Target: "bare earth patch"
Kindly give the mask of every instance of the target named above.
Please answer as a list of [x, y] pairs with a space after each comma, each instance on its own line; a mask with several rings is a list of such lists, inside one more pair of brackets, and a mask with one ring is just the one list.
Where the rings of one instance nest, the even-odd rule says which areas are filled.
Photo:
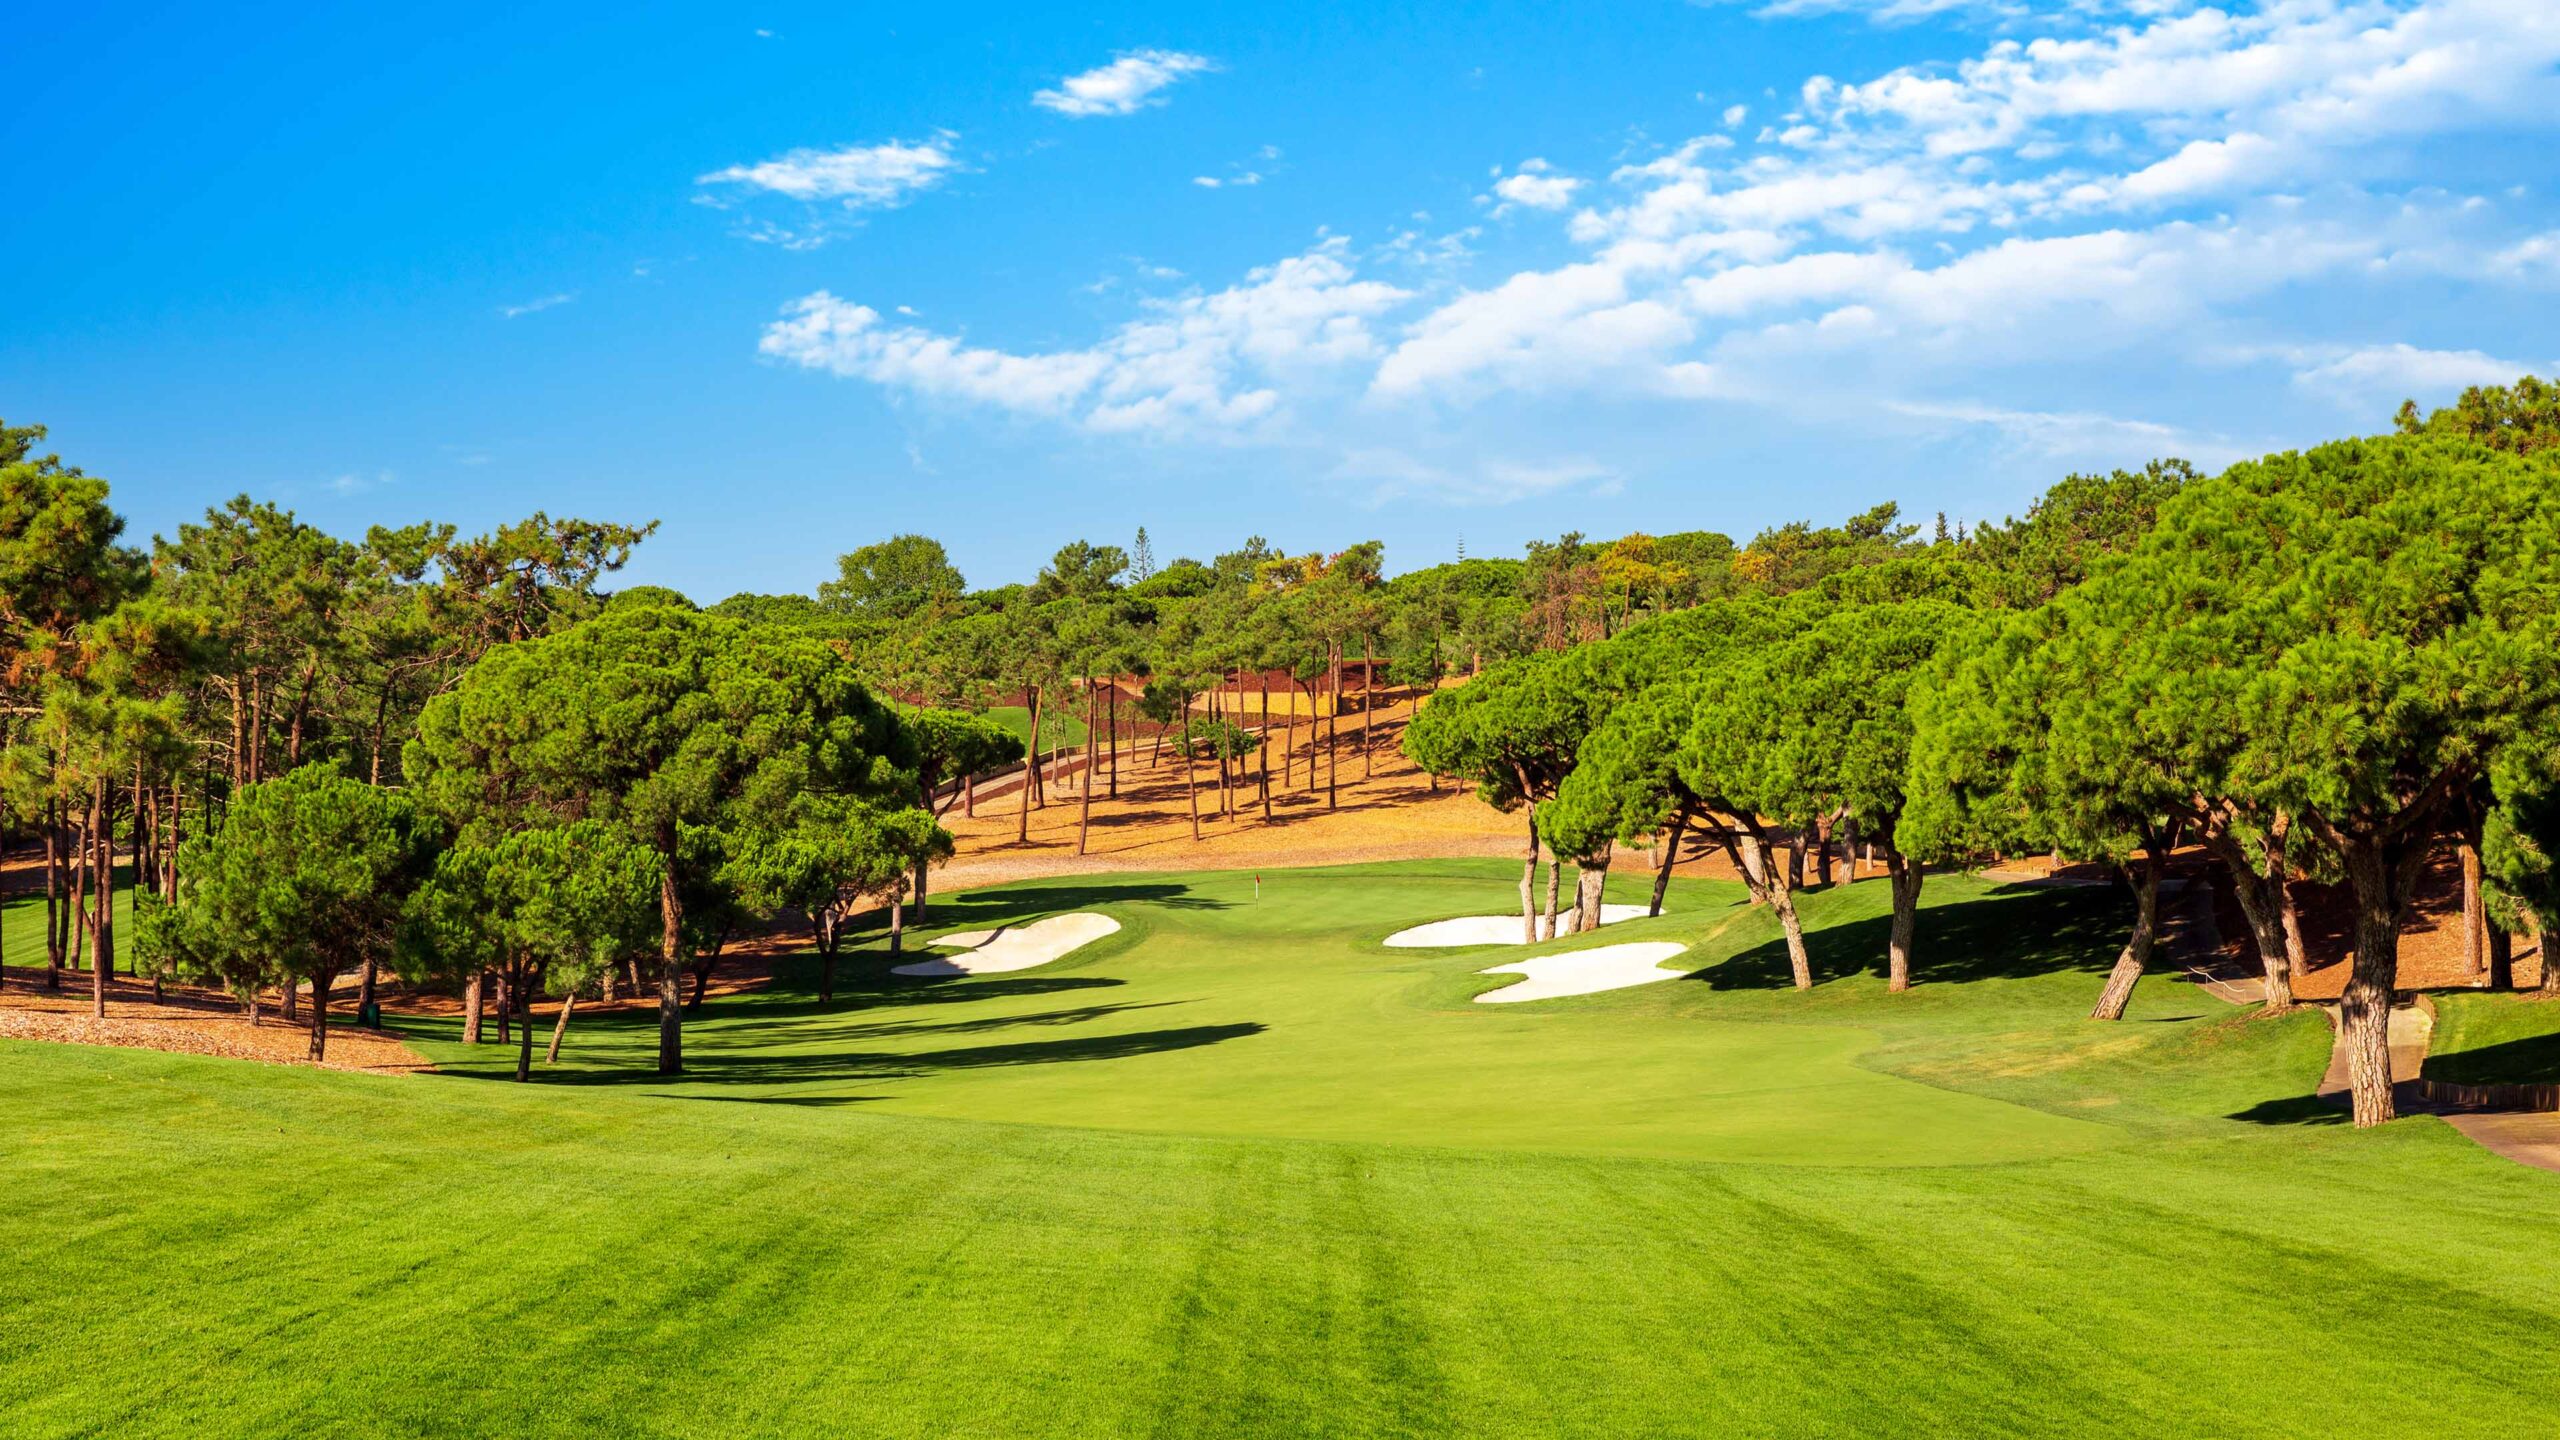
[[[270, 1006], [255, 1027], [229, 997], [188, 987], [171, 987], [156, 1001], [148, 985], [117, 976], [110, 984], [106, 1018], [92, 1017], [87, 974], [66, 975], [61, 991], [43, 990], [43, 971], [11, 968], [0, 992], [0, 1038], [111, 1045], [275, 1063], [307, 1064], [309, 1033], [305, 1021], [287, 1022]], [[390, 1073], [425, 1071], [432, 1068], [425, 1059], [388, 1032], [332, 1024], [324, 1068]], [[352, 1005], [342, 994], [339, 1004]]]

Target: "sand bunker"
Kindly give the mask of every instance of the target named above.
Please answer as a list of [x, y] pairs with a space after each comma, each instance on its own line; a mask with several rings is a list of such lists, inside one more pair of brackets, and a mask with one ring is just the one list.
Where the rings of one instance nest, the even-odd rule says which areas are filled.
[[1513, 973], [1527, 977], [1521, 982], [1474, 997], [1480, 1003], [1510, 1003], [1585, 994], [1680, 978], [1687, 972], [1657, 968], [1659, 964], [1683, 953], [1687, 947], [1677, 942], [1637, 942], [1540, 957], [1492, 967], [1480, 972], [1487, 975]]
[[[1436, 948], [1493, 945], [1523, 945], [1523, 918], [1517, 913], [1505, 915], [1460, 917], [1412, 927], [1387, 937], [1385, 945], [1398, 948]], [[1602, 905], [1601, 922], [1603, 926], [1647, 915], [1646, 905]], [[1576, 916], [1569, 910], [1558, 914], [1559, 934], [1574, 933]]]
[[963, 932], [941, 938], [936, 944], [969, 946], [965, 953], [892, 967], [892, 973], [905, 976], [944, 977], [999, 973], [1022, 970], [1050, 963], [1091, 942], [1120, 930], [1119, 922], [1096, 913], [1071, 913], [992, 931]]

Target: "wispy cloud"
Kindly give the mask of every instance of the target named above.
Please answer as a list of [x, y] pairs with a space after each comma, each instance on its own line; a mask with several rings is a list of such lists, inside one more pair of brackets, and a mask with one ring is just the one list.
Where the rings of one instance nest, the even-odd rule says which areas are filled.
[[1108, 64], [1065, 78], [1057, 87], [1035, 92], [1033, 104], [1075, 118], [1128, 115], [1146, 107], [1164, 103], [1163, 91], [1186, 77], [1217, 70], [1216, 63], [1204, 56], [1176, 51], [1146, 49], [1123, 53]]
[[1369, 508], [1408, 499], [1463, 506], [1498, 506], [1573, 489], [1599, 496], [1618, 492], [1623, 481], [1613, 468], [1584, 458], [1526, 461], [1499, 458], [1435, 464], [1394, 448], [1363, 448], [1346, 455], [1330, 475], [1339, 484], [1356, 489]]
[[696, 185], [737, 187], [774, 193], [804, 201], [837, 201], [852, 209], [893, 207], [962, 168], [951, 147], [956, 137], [946, 132], [926, 141], [894, 140], [879, 144], [795, 149], [759, 163], [735, 165], [697, 177]]
[[578, 296], [573, 292], [562, 292], [544, 296], [518, 304], [501, 306], [499, 312], [505, 318], [511, 319], [569, 304], [575, 301]]

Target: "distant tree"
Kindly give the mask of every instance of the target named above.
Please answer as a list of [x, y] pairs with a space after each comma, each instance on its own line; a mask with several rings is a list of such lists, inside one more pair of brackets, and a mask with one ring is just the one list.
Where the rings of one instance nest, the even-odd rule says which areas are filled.
[[2455, 405], [2422, 415], [2413, 400], [2404, 402], [2395, 420], [2401, 434], [2457, 438], [2522, 455], [2560, 449], [2560, 385], [2527, 374], [2510, 386], [2467, 387]]
[[309, 1058], [325, 1058], [327, 995], [337, 977], [392, 955], [409, 893], [425, 875], [433, 846], [406, 795], [357, 782], [324, 765], [312, 765], [245, 788], [236, 795], [219, 830], [186, 842], [169, 951], [208, 980], [235, 991], [263, 980], [311, 986]]
[[[1541, 938], [1535, 888], [1542, 802], [1551, 800], [1575, 766], [1577, 754], [1595, 719], [1585, 695], [1578, 689], [1565, 652], [1540, 652], [1497, 668], [1462, 687], [1437, 693], [1422, 705], [1403, 735], [1403, 751], [1425, 771], [1474, 782], [1481, 798], [1501, 811], [1526, 810], [1527, 836], [1520, 892], [1526, 942]], [[1547, 933], [1552, 934], [1556, 880], [1550, 873]]]
[[1131, 553], [1130, 575], [1132, 583], [1144, 583], [1156, 574], [1156, 566], [1148, 534], [1144, 526], [1140, 526], [1137, 531]]
[[634, 586], [615, 592], [604, 599], [608, 609], [647, 606], [670, 606], [686, 610], [698, 609], [691, 600], [678, 591], [663, 586]]
[[437, 856], [432, 873], [405, 907], [401, 963], [414, 980], [453, 978], [492, 968], [504, 974], [520, 1040], [515, 1079], [530, 1078], [533, 1031], [530, 1006], [536, 989], [547, 989], [564, 1000], [547, 1055], [555, 1062], [579, 988], [624, 956], [650, 948], [664, 869], [660, 857], [619, 828], [593, 819], [499, 835], [490, 844], [459, 844]]
[[806, 637], [680, 610], [658, 608], [609, 613], [561, 634], [492, 651], [449, 693], [429, 704], [404, 764], [424, 802], [478, 844], [493, 834], [593, 817], [616, 825], [658, 855], [666, 870], [660, 896], [660, 1072], [681, 1071], [681, 980], [685, 947], [683, 888], [705, 880], [682, 842], [687, 828], [736, 833], [781, 826], [803, 795], [841, 795], [887, 801], [913, 794], [912, 755], [892, 713], [870, 695], [840, 654]]
[[1175, 600], [1193, 598], [1211, 593], [1221, 585], [1220, 573], [1194, 559], [1178, 558], [1130, 584], [1127, 593], [1133, 597], [1160, 600]]
[[[947, 709], [901, 707], [898, 716], [912, 748], [920, 801], [929, 820], [939, 821], [974, 775], [1020, 760], [1027, 750], [1022, 738], [982, 715]], [[913, 894], [917, 921], [926, 918], [929, 867], [926, 854], [919, 849], [915, 862]], [[951, 795], [937, 798], [937, 791], [956, 782]]]
[[1112, 545], [1097, 546], [1079, 539], [1060, 548], [1031, 587], [1034, 600], [1045, 601], [1063, 598], [1091, 599], [1119, 589], [1122, 575], [1130, 568], [1127, 553]]
[[2153, 460], [2140, 473], [2117, 470], [2106, 476], [2071, 474], [2036, 499], [2024, 518], [1976, 527], [1971, 538], [1971, 556], [2008, 576], [2011, 602], [2024, 605], [2040, 604], [2087, 578], [2098, 559], [2129, 550], [2154, 524], [2161, 504], [2199, 478], [2195, 469], [2182, 459]]
[[936, 601], [956, 598], [965, 591], [965, 582], [940, 542], [921, 535], [907, 534], [858, 548], [838, 558], [839, 578], [820, 584], [817, 603], [830, 610], [875, 617], [891, 616], [912, 611]]

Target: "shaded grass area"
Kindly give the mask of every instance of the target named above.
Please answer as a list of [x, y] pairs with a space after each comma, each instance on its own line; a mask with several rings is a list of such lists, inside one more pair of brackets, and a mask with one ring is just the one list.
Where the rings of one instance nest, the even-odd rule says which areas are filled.
[[[1044, 709], [1041, 719], [1041, 749], [1083, 744], [1087, 737], [1088, 727], [1079, 715]], [[1030, 708], [1023, 706], [990, 707], [983, 712], [986, 717], [1028, 744], [1031, 731]]]
[[[46, 961], [45, 906], [42, 874], [38, 870], [13, 877], [16, 883], [29, 888], [12, 890], [0, 904], [0, 953], [11, 967], [41, 968]], [[113, 870], [112, 920], [116, 938], [116, 973], [133, 974], [132, 876], [130, 863], [119, 861]], [[81, 974], [86, 975], [87, 960], [84, 943]], [[67, 909], [68, 895], [59, 902]]]
[[[2219, 1435], [2544, 1433], [2560, 1420], [2542, 1353], [2560, 1310], [2560, 1258], [2536, 1241], [2554, 1178], [2494, 1160], [2427, 1118], [2382, 1129], [2259, 1123], [2314, 1084], [2327, 1043], [2315, 1016], [2259, 1021], [2154, 975], [2119, 1026], [2080, 1018], [2118, 938], [2120, 896], [1931, 879], [1919, 990], [1882, 992], [1879, 883], [1807, 896], [1820, 986], [1787, 989], [1771, 923], [1718, 885], [1681, 886], [1672, 913], [1559, 945], [1689, 940], [1696, 978], [1529, 1006], [1473, 1006], [1503, 951], [1386, 952], [1376, 940], [1404, 924], [1502, 908], [1508, 866], [1447, 862], [1264, 875], [1141, 876], [1023, 886], [936, 903], [936, 928], [1098, 907], [1124, 931], [1039, 972], [940, 982], [902, 981], [865, 951], [841, 1004], [820, 1008], [796, 971], [771, 990], [712, 1001], [688, 1034], [696, 1072], [673, 1084], [640, 1074], [647, 1017], [577, 1029], [553, 1083], [516, 1086], [433, 1024], [412, 1028], [457, 1074], [381, 1078], [62, 1046], [0, 1043], [0, 1166], [13, 1207], [46, 1223], [0, 1272], [0, 1410], [11, 1433], [519, 1435]], [[133, 1363], [90, 1364], [107, 1333]]]
[[2436, 997], [2437, 1021], [2425, 1067], [2427, 1078], [2461, 1084], [2560, 1083], [2560, 999], [2536, 994], [2440, 993]]

